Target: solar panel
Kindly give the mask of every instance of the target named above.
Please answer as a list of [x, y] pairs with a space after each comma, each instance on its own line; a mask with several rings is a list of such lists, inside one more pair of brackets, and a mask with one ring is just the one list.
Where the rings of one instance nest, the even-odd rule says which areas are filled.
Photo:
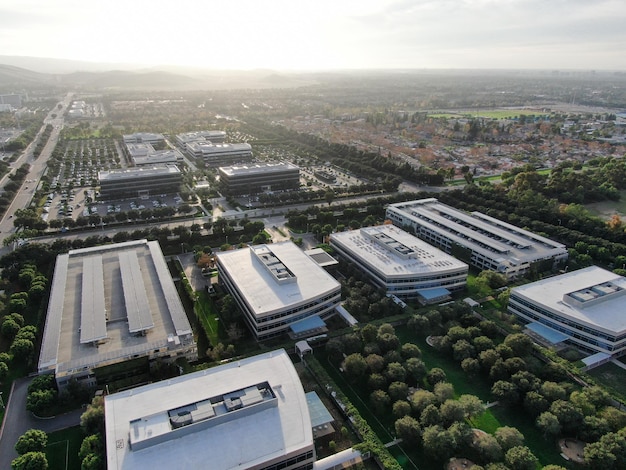
[[146, 292], [136, 251], [122, 251], [118, 255], [127, 316], [130, 333], [142, 332], [154, 327], [154, 324]]
[[81, 303], [81, 316], [80, 339], [81, 344], [89, 343], [101, 340], [107, 338], [106, 321], [106, 314], [104, 294], [104, 283], [102, 257], [101, 255], [87, 256], [83, 260]]

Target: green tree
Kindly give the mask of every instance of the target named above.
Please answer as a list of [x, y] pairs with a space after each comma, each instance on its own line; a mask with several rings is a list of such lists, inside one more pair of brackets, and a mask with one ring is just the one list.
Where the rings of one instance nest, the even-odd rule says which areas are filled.
[[474, 441], [473, 446], [477, 451], [481, 457], [484, 461], [491, 462], [501, 460], [503, 456], [503, 452], [501, 447], [495, 437], [489, 434], [480, 434]]
[[522, 446], [524, 442], [524, 437], [522, 433], [517, 429], [509, 426], [505, 426], [499, 428], [495, 431], [494, 436], [504, 451], [508, 450], [513, 447]]
[[513, 470], [534, 470], [538, 463], [538, 460], [527, 446], [515, 446], [506, 451], [505, 456], [505, 463]]
[[16, 452], [21, 455], [31, 452], [44, 452], [47, 445], [48, 438], [47, 434], [43, 431], [35, 429], [29, 429], [22, 435], [18, 439], [15, 445]]
[[410, 415], [411, 411], [411, 406], [408, 401], [404, 400], [399, 400], [394, 403], [392, 407], [392, 412], [395, 418], [401, 418], [405, 416]]
[[545, 411], [538, 416], [536, 420], [536, 425], [542, 432], [545, 437], [556, 437], [561, 433], [562, 427], [557, 417], [552, 413], [548, 411]]
[[18, 457], [11, 462], [11, 466], [12, 470], [48, 470], [48, 462], [46, 456], [43, 452], [28, 452]]
[[414, 418], [410, 416], [403, 416], [395, 421], [394, 427], [397, 436], [401, 438], [407, 445], [412, 446], [418, 445], [422, 432], [419, 422]]
[[2, 334], [5, 338], [12, 339], [16, 336], [20, 328], [19, 324], [15, 322], [15, 320], [7, 316], [2, 323], [1, 330]]
[[26, 339], [20, 338], [16, 338], [11, 345], [10, 351], [14, 358], [18, 358], [20, 360], [24, 362], [28, 362], [32, 356], [34, 349], [34, 345], [32, 341]]
[[80, 418], [80, 426], [87, 435], [100, 433], [102, 435], [104, 432], [104, 400], [102, 396], [95, 396], [87, 407], [85, 411]]
[[7, 376], [8, 374], [9, 368], [6, 362], [0, 362], [0, 381], [4, 380]]
[[379, 415], [383, 415], [386, 411], [391, 401], [389, 395], [385, 392], [381, 390], [376, 390], [370, 394], [370, 403], [375, 413]]
[[346, 357], [343, 364], [343, 368], [348, 378], [353, 381], [361, 379], [367, 371], [368, 367], [367, 363], [363, 357], [360, 353], [353, 353]]

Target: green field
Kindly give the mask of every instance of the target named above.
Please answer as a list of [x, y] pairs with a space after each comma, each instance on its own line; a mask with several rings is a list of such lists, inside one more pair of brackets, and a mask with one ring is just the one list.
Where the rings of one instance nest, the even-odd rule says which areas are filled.
[[46, 454], [49, 465], [49, 470], [80, 470], [81, 466], [78, 455], [82, 441], [84, 436], [80, 426], [74, 427], [48, 434], [48, 444], [46, 450]]
[[586, 204], [585, 208], [595, 215], [605, 220], [610, 219], [615, 214], [616, 214], [623, 218], [626, 217], [626, 191], [620, 191], [620, 200], [616, 201], [603, 201], [594, 203]]
[[626, 401], [626, 371], [612, 363], [608, 363], [588, 371], [587, 374], [594, 378], [597, 383], [607, 388], [614, 394], [620, 397], [621, 399]]
[[428, 114], [429, 117], [438, 118], [443, 118], [452, 119], [476, 117], [491, 119], [510, 119], [519, 117], [520, 115], [531, 116], [545, 116], [550, 113], [533, 110], [507, 109], [501, 109], [485, 110], [477, 109], [475, 110], [465, 110], [454, 113], [451, 112], [447, 113], [438, 113]]

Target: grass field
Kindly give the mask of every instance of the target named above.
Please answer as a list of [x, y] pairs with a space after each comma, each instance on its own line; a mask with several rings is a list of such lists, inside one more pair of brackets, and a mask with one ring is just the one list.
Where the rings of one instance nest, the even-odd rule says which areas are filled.
[[605, 220], [610, 219], [612, 215], [616, 214], [623, 218], [626, 217], [626, 191], [620, 191], [620, 200], [616, 201], [605, 201], [593, 203], [585, 205], [585, 208], [595, 215]]
[[49, 465], [49, 470], [80, 470], [81, 466], [78, 455], [83, 438], [83, 433], [80, 427], [76, 426], [68, 429], [48, 434], [48, 444], [46, 450], [46, 454]]
[[212, 301], [205, 291], [198, 292], [198, 300], [194, 308], [199, 319], [211, 344], [212, 345], [216, 345], [220, 342], [219, 333], [219, 327], [218, 314]]
[[614, 394], [619, 396], [622, 400], [626, 400], [626, 371], [612, 363], [608, 363], [586, 372], [592, 377], [601, 385], [611, 390]]

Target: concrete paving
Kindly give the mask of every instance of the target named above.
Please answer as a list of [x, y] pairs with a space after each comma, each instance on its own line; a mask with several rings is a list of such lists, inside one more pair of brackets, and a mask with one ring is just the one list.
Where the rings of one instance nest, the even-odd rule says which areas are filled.
[[80, 424], [80, 417], [84, 410], [80, 409], [51, 418], [43, 419], [36, 418], [26, 410], [26, 402], [27, 390], [32, 378], [21, 378], [14, 382], [10, 396], [6, 404], [6, 411], [3, 423], [0, 429], [0, 469], [10, 469], [12, 460], [19, 456], [14, 448], [19, 437], [30, 429], [40, 429], [47, 433], [53, 432], [75, 426]]

